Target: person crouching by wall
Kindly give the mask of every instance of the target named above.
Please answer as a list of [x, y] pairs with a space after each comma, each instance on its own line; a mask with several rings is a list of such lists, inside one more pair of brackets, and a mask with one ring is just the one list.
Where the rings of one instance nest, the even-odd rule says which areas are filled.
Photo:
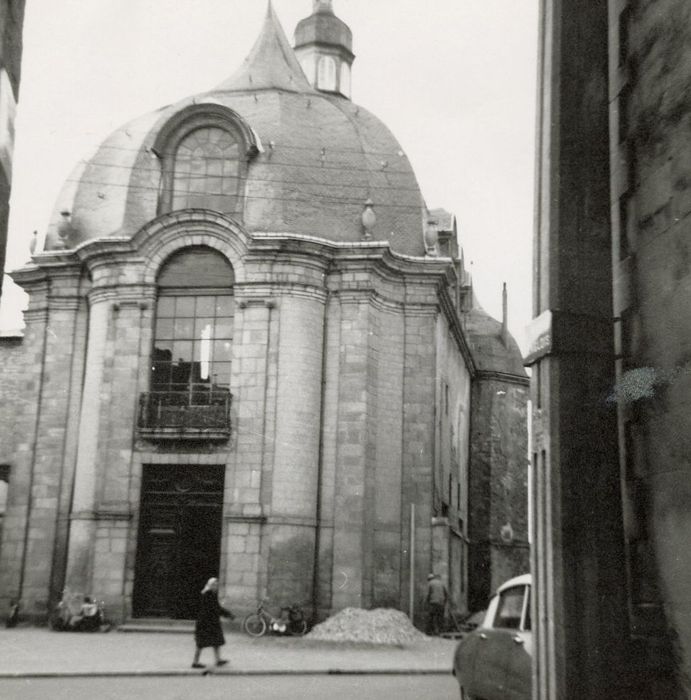
[[226, 643], [220, 621], [220, 616], [234, 619], [233, 613], [221, 606], [218, 600], [218, 578], [212, 577], [207, 582], [201, 593], [201, 599], [199, 611], [195, 626], [195, 640], [196, 648], [193, 661], [192, 668], [205, 668], [204, 664], [200, 664], [200, 655], [203, 648], [212, 647], [214, 652], [216, 666], [222, 666], [228, 663], [226, 659], [221, 659], [219, 649]]
[[19, 610], [20, 608], [19, 601], [11, 600], [10, 603], [8, 615], [6, 619], [5, 625], [8, 629], [16, 627], [19, 621]]
[[438, 635], [443, 631], [443, 627], [445, 610], [448, 599], [448, 593], [446, 588], [438, 574], [430, 573], [427, 578], [428, 581], [426, 601], [427, 607], [427, 617], [426, 634], [431, 635]]

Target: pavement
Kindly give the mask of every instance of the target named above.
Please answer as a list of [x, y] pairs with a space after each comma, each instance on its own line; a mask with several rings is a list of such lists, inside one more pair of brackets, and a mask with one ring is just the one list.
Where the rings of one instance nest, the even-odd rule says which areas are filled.
[[[45, 628], [18, 627], [13, 629], [0, 629], [0, 678], [54, 678], [58, 677], [177, 676], [199, 675], [206, 672], [190, 668], [195, 645], [191, 631], [183, 629], [160, 633], [132, 628], [125, 633], [116, 629], [109, 632], [56, 632]], [[232, 630], [226, 630], [226, 644], [222, 649], [222, 656], [230, 661], [228, 665], [217, 669], [213, 664], [212, 649], [203, 650], [201, 661], [208, 665], [206, 671], [218, 675], [236, 675], [393, 674], [397, 675], [450, 674], [456, 641], [432, 637], [403, 647], [381, 645], [315, 641], [308, 638], [268, 636], [256, 639]]]

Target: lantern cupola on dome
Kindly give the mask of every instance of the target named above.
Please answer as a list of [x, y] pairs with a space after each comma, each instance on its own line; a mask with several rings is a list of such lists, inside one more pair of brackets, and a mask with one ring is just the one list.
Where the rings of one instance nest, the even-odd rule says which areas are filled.
[[313, 13], [298, 23], [295, 32], [295, 53], [311, 85], [320, 91], [338, 94], [349, 98], [351, 90], [351, 68], [354, 58], [352, 51], [352, 33], [349, 27], [333, 13], [332, 0], [313, 0]]

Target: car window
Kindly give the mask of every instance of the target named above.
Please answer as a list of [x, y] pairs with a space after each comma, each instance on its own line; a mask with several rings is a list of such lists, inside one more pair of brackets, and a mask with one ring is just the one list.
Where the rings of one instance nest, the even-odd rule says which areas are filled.
[[524, 586], [517, 586], [502, 591], [499, 597], [499, 601], [496, 615], [494, 621], [494, 627], [498, 628], [519, 629], [523, 613], [525, 588]]
[[481, 627], [486, 628], [491, 628], [495, 619], [498, 601], [498, 596], [494, 595], [491, 599], [488, 605], [487, 610], [482, 622]]
[[525, 621], [523, 629], [527, 631], [531, 631], [531, 595], [530, 586], [527, 589], [525, 612]]

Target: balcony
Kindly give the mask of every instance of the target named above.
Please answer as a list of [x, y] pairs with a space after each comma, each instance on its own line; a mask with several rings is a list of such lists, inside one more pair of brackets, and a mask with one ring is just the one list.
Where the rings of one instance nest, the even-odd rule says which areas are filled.
[[229, 439], [231, 430], [230, 409], [232, 396], [228, 390], [215, 388], [202, 387], [184, 391], [165, 391], [144, 393], [140, 395], [138, 431], [140, 437], [152, 440], [214, 440], [223, 441]]

